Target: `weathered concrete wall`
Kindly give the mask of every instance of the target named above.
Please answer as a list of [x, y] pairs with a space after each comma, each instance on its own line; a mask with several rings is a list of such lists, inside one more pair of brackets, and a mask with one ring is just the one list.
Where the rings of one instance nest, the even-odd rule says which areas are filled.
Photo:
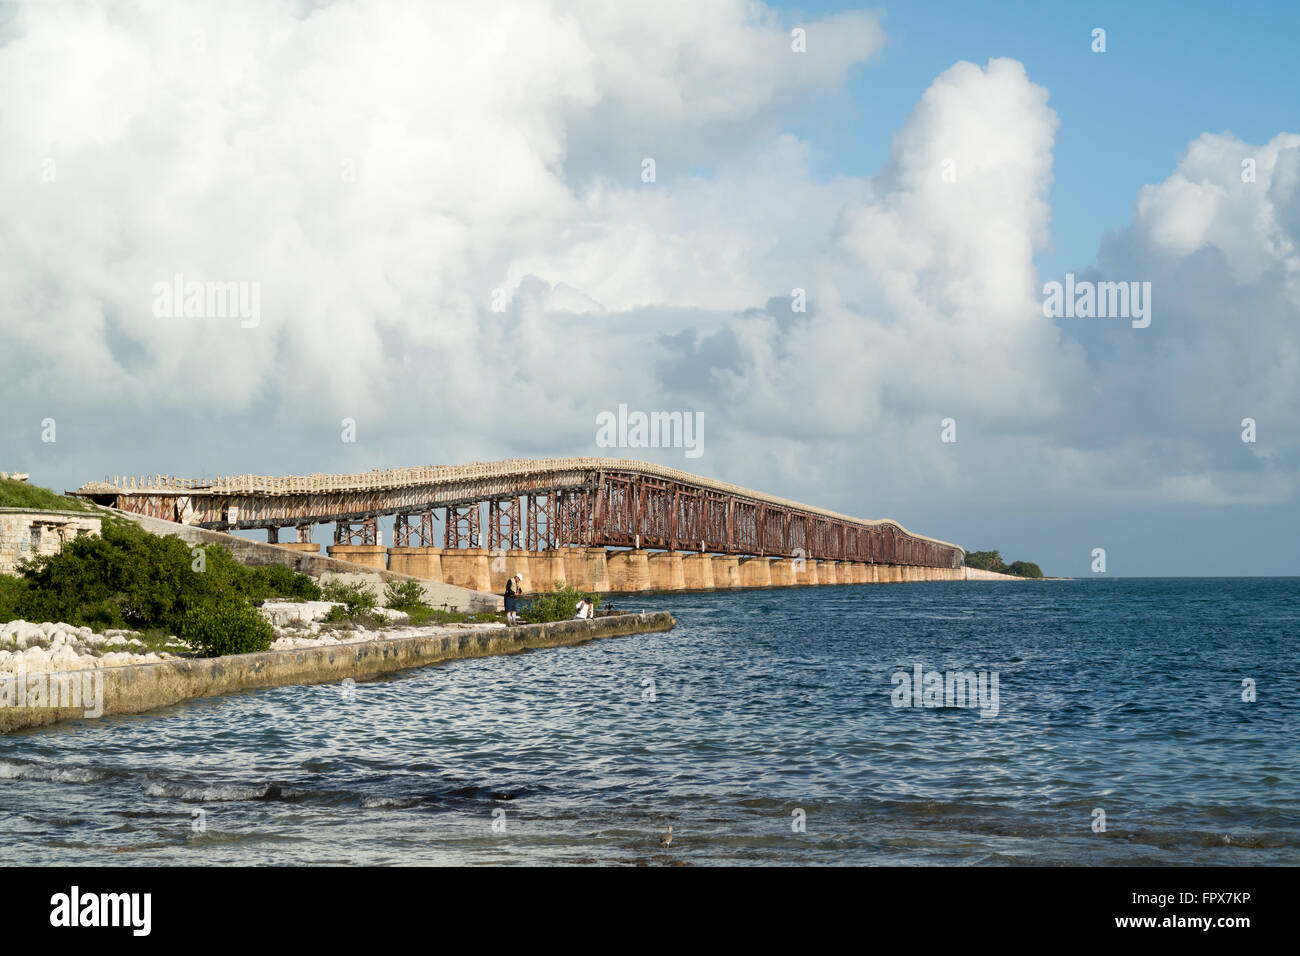
[[101, 529], [101, 517], [87, 512], [0, 508], [0, 573], [14, 573], [19, 562], [40, 556], [60, 553], [64, 543], [83, 533], [98, 534]]
[[714, 588], [713, 562], [710, 555], [694, 553], [683, 556], [684, 588], [688, 590], [710, 590]]
[[746, 557], [739, 560], [738, 569], [740, 587], [772, 587], [771, 560], [765, 557]]
[[442, 548], [432, 547], [389, 547], [388, 552], [388, 570], [430, 581], [443, 582], [441, 560]]
[[735, 555], [712, 555], [714, 584], [715, 589], [724, 589], [737, 588], [741, 586], [739, 568], [739, 558]]
[[610, 590], [617, 593], [640, 592], [650, 590], [650, 576], [647, 551], [643, 549], [630, 549], [628, 550], [610, 550], [605, 557]]
[[535, 553], [532, 558], [533, 566], [532, 579], [537, 590], [547, 590], [558, 584], [563, 585], [568, 583], [566, 549], [551, 549]]
[[379, 570], [387, 570], [388, 549], [381, 545], [331, 545], [326, 548], [327, 553], [331, 558], [362, 565]]
[[[303, 648], [226, 657], [96, 669], [103, 680], [103, 712], [105, 716], [142, 713], [190, 699], [293, 684], [333, 683], [348, 678], [359, 680], [449, 660], [520, 652], [527, 649], [574, 645], [601, 638], [672, 630], [676, 622], [666, 611], [550, 623], [323, 647]], [[0, 733], [40, 726], [68, 719], [85, 719], [85, 708], [0, 706]], [[41, 675], [28, 675], [29, 682]]]
[[651, 589], [658, 591], [684, 590], [686, 588], [683, 553], [669, 551], [650, 554], [648, 559]]

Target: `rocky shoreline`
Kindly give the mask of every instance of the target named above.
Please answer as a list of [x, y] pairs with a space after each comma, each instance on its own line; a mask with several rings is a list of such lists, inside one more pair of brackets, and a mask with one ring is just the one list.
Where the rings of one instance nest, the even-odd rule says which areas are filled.
[[[171, 636], [159, 647], [149, 647], [138, 631], [108, 630], [98, 634], [90, 628], [55, 622], [35, 623], [19, 620], [0, 624], [0, 673], [23, 671], [28, 674], [74, 671], [183, 660], [196, 656], [181, 639]], [[324, 619], [340, 604], [324, 601], [296, 602], [272, 601], [258, 608], [272, 625], [276, 634], [271, 651], [353, 644], [403, 637], [435, 636], [471, 629], [479, 631], [505, 627], [497, 622], [471, 622], [410, 626], [408, 614], [380, 607], [370, 613], [384, 624], [378, 628], [361, 625], [331, 625]]]

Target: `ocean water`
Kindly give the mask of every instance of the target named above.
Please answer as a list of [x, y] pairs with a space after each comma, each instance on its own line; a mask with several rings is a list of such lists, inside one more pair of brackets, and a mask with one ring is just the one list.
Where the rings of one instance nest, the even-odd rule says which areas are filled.
[[[627, 864], [1161, 865], [1300, 864], [1300, 579], [1112, 579], [1036, 583], [930, 583], [615, 598], [623, 609], [671, 609], [680, 622], [674, 631], [434, 666], [359, 684], [278, 688], [188, 703], [145, 715], [89, 720], [0, 737], [0, 864]], [[997, 708], [901, 706], [901, 675], [919, 665], [925, 670], [998, 674]], [[675, 839], [665, 851], [658, 837], [671, 823]], [[1245, 678], [1254, 681], [1256, 700], [1243, 700]]]

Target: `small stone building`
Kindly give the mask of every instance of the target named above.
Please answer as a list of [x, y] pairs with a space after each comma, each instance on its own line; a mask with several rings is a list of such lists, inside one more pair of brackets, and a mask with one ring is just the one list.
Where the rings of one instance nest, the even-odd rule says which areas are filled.
[[101, 517], [86, 512], [0, 508], [0, 573], [13, 574], [22, 560], [60, 552], [64, 543], [83, 533], [99, 534], [101, 528]]

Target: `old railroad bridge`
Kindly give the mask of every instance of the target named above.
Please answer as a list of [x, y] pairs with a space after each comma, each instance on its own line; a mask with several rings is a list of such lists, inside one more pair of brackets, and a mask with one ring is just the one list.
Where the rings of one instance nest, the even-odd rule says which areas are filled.
[[[120, 510], [214, 530], [267, 529], [269, 542], [279, 544], [282, 529], [296, 528], [297, 540], [282, 546], [316, 553], [311, 534], [313, 525], [335, 523], [332, 557], [479, 590], [500, 590], [507, 575], [520, 571], [530, 587], [543, 588], [558, 580], [592, 590], [628, 591], [952, 579], [962, 579], [964, 551], [958, 546], [910, 532], [894, 521], [854, 518], [662, 466], [615, 458], [558, 458], [377, 470], [362, 474], [271, 477], [249, 475], [197, 480], [162, 476], [114, 479], [85, 484], [76, 495]], [[392, 547], [384, 547], [379, 518], [394, 517]]]

